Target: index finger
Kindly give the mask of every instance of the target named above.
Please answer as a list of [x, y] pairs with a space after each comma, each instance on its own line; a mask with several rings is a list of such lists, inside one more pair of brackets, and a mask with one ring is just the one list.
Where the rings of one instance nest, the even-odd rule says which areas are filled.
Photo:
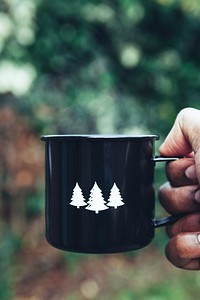
[[161, 155], [166, 156], [173, 156], [175, 155], [186, 156], [193, 151], [195, 155], [195, 162], [197, 169], [197, 177], [200, 183], [200, 110], [195, 109], [191, 108], [184, 109], [178, 114], [174, 124], [171, 130], [162, 145], [161, 145], [159, 150]]
[[[183, 158], [178, 160], [170, 162], [171, 163], [166, 164], [166, 175], [168, 180], [173, 187], [184, 186], [198, 184], [198, 180], [196, 176], [195, 167], [195, 162], [193, 158]], [[193, 169], [193, 173], [192, 175], [192, 171]]]

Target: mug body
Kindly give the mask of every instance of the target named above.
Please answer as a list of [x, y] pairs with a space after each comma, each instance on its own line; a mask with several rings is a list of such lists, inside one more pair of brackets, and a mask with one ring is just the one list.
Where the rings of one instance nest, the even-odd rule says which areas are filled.
[[55, 247], [63, 250], [84, 253], [111, 253], [122, 252], [139, 249], [149, 244], [154, 236], [154, 227], [152, 221], [154, 217], [154, 163], [152, 159], [155, 139], [157, 139], [157, 135], [122, 136], [78, 135], [56, 135], [54, 136], [44, 136], [40, 138], [46, 143], [46, 203], [45, 207], [46, 213], [46, 234], [48, 242]]

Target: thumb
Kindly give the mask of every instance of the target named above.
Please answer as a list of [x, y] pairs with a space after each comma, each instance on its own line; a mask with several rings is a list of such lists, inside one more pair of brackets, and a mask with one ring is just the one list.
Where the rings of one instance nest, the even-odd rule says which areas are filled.
[[186, 108], [181, 110], [178, 115], [172, 128], [165, 140], [159, 149], [160, 154], [164, 156], [175, 156], [173, 155], [185, 156], [194, 151], [195, 157], [195, 161], [197, 176], [200, 183], [200, 110], [192, 108]]

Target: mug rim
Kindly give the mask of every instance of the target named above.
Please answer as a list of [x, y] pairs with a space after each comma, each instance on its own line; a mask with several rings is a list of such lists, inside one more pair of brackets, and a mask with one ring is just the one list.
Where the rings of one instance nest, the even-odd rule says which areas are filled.
[[135, 134], [131, 135], [121, 134], [110, 134], [112, 135], [106, 134], [57, 134], [53, 135], [45, 135], [41, 136], [41, 140], [43, 141], [58, 140], [83, 140], [104, 140], [108, 139], [115, 140], [122, 140], [126, 139], [131, 140], [159, 140], [159, 135], [155, 134]]

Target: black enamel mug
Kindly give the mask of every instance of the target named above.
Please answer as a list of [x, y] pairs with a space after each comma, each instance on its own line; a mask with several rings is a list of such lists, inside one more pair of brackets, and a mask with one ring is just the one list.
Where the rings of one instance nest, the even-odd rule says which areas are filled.
[[154, 216], [155, 201], [154, 178], [154, 170], [155, 162], [160, 161], [174, 160], [175, 158], [154, 157], [154, 142], [158, 139], [157, 135], [115, 136], [88, 135], [48, 135], [41, 138], [45, 142], [46, 148], [46, 203], [45, 207], [46, 227], [46, 236], [49, 243], [56, 248], [68, 251], [84, 253], [114, 253], [135, 250], [146, 246], [153, 240], [155, 227], [167, 225], [175, 221], [176, 217], [171, 216], [166, 218], [157, 220]]

